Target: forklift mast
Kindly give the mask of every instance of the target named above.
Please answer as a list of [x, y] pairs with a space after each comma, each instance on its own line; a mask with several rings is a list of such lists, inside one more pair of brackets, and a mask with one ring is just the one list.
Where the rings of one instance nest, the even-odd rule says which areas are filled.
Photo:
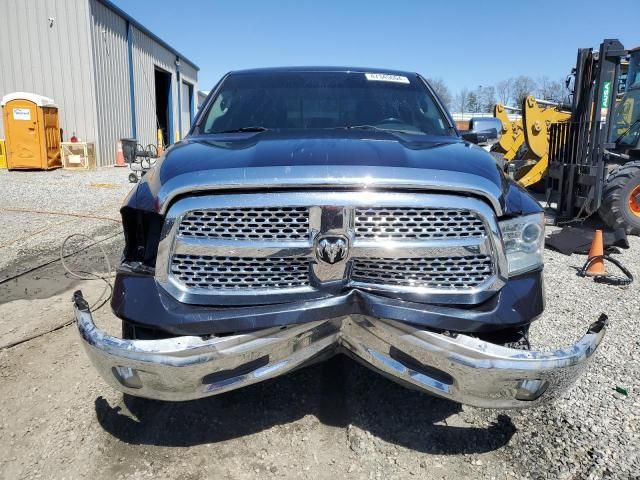
[[549, 167], [546, 189], [547, 203], [557, 203], [556, 219], [560, 220], [592, 215], [600, 208], [607, 170], [606, 152], [610, 145], [606, 143], [611, 136], [612, 125], [610, 113], [615, 105], [617, 89], [621, 72], [620, 66], [622, 60], [628, 53], [620, 42], [614, 39], [607, 39], [601, 44], [598, 52], [588, 49], [580, 49], [577, 56], [571, 116], [569, 122], [558, 122], [550, 126]]

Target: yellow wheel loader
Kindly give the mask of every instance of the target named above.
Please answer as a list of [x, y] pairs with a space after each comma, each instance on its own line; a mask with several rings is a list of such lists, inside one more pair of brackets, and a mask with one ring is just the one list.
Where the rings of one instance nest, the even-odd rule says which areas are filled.
[[565, 111], [564, 107], [555, 103], [537, 99], [532, 96], [527, 96], [523, 102], [522, 115], [524, 135], [524, 141], [526, 148], [522, 161], [514, 177], [521, 185], [528, 187], [539, 182], [546, 176], [549, 164], [548, 160], [550, 136], [549, 131], [551, 124], [569, 120], [571, 115], [570, 111]]
[[548, 167], [549, 137], [549, 128], [552, 123], [569, 120], [570, 114], [565, 106], [528, 96], [524, 100], [520, 111], [523, 118], [516, 120], [510, 120], [507, 111], [517, 109], [499, 104], [494, 105], [494, 116], [502, 122], [502, 135], [499, 141], [491, 150], [496, 154], [503, 156], [508, 173], [522, 185], [526, 187], [536, 184], [545, 177]]
[[508, 114], [508, 110], [518, 110], [499, 103], [494, 106], [493, 113], [494, 117], [500, 120], [502, 125], [501, 135], [499, 140], [492, 149], [492, 152], [502, 155], [502, 158], [507, 162], [515, 159], [524, 141], [524, 132], [521, 120], [510, 120]]

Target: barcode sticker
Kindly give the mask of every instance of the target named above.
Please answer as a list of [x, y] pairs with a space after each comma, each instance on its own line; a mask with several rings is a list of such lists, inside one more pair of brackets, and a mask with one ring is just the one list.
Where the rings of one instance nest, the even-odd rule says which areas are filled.
[[404, 76], [387, 74], [377, 73], [365, 73], [365, 77], [370, 81], [378, 81], [398, 83], [409, 84], [410, 82], [408, 78]]

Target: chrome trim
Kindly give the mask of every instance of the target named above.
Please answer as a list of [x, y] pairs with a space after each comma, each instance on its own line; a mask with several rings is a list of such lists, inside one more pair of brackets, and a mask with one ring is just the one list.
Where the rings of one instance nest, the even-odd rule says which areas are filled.
[[447, 336], [418, 328], [399, 322], [360, 315], [354, 315], [315, 321], [288, 327], [276, 327], [243, 334], [203, 339], [199, 337], [180, 337], [158, 340], [125, 340], [111, 336], [96, 327], [89, 309], [80, 292], [76, 292], [74, 299], [75, 316], [82, 343], [93, 364], [105, 381], [114, 388], [130, 395], [169, 401], [184, 401], [218, 394], [281, 375], [302, 366], [339, 352], [344, 352], [388, 377], [413, 388], [461, 403], [488, 408], [517, 408], [532, 407], [561, 395], [583, 371], [605, 335], [607, 320], [604, 315], [589, 328], [588, 332], [572, 346], [548, 352], [525, 351], [507, 348], [465, 335]]
[[[468, 237], [470, 238], [448, 239], [404, 240], [400, 241], [396, 240], [377, 240], [377, 241], [357, 239], [354, 243], [352, 257], [371, 256], [381, 257], [396, 256], [449, 256], [453, 253], [458, 255], [488, 253], [492, 253], [491, 245], [483, 239], [476, 237]], [[486, 222], [487, 232], [490, 232], [490, 221], [488, 227]]]
[[[479, 199], [454, 195], [413, 193], [361, 191], [306, 191], [302, 192], [280, 192], [256, 194], [214, 195], [188, 197], [175, 202], [167, 214], [164, 227], [161, 234], [156, 263], [156, 280], [160, 286], [181, 302], [199, 304], [279, 303], [285, 301], [316, 298], [353, 286], [375, 292], [393, 293], [408, 301], [471, 304], [485, 301], [503, 286], [507, 278], [507, 262], [497, 221], [493, 210]], [[215, 290], [187, 288], [169, 274], [172, 253], [220, 256], [267, 257], [308, 256], [312, 273], [310, 286], [286, 289], [263, 289], [253, 292], [224, 289]], [[401, 287], [393, 285], [378, 285], [350, 282], [349, 275], [352, 259], [360, 257], [378, 257], [461, 256], [483, 254], [491, 256], [495, 263], [495, 274], [484, 284], [463, 291], [421, 287]], [[176, 233], [182, 216], [193, 210], [256, 207], [274, 207], [299, 207], [310, 206], [309, 225], [311, 230], [308, 241], [244, 240], [229, 240], [182, 237]], [[355, 208], [372, 205], [378, 207], [457, 208], [475, 212], [484, 223], [487, 235], [482, 237], [426, 239], [378, 240], [356, 238], [354, 231]], [[348, 253], [344, 259], [334, 264], [316, 261], [315, 252], [316, 242], [323, 236], [342, 236], [348, 241]]]
[[195, 254], [217, 256], [231, 256], [264, 257], [266, 258], [273, 257], [305, 256], [310, 258], [313, 254], [313, 249], [308, 243], [287, 241], [243, 240], [198, 239], [192, 238], [178, 237], [174, 243], [173, 254]]
[[[217, 190], [245, 190], [270, 189], [305, 190], [314, 188], [331, 189], [351, 189], [360, 191], [391, 190], [409, 190], [419, 192], [455, 192], [459, 194], [470, 194], [483, 198], [491, 205], [497, 216], [503, 216], [502, 195], [501, 186], [484, 177], [468, 173], [420, 168], [373, 166], [318, 165], [304, 166], [283, 166], [217, 169], [185, 173], [172, 178], [161, 186], [158, 193], [158, 212], [164, 215], [169, 209], [174, 199], [192, 193], [209, 192], [213, 193]], [[151, 176], [148, 181], [156, 182], [159, 180]], [[150, 175], [157, 175], [155, 168]]]

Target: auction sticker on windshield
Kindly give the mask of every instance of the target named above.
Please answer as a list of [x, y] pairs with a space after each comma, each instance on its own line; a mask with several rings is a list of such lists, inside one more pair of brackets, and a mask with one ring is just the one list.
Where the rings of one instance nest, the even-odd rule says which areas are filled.
[[387, 74], [377, 73], [365, 73], [365, 77], [370, 81], [378, 81], [391, 82], [398, 83], [409, 84], [410, 82], [408, 78], [404, 76]]

